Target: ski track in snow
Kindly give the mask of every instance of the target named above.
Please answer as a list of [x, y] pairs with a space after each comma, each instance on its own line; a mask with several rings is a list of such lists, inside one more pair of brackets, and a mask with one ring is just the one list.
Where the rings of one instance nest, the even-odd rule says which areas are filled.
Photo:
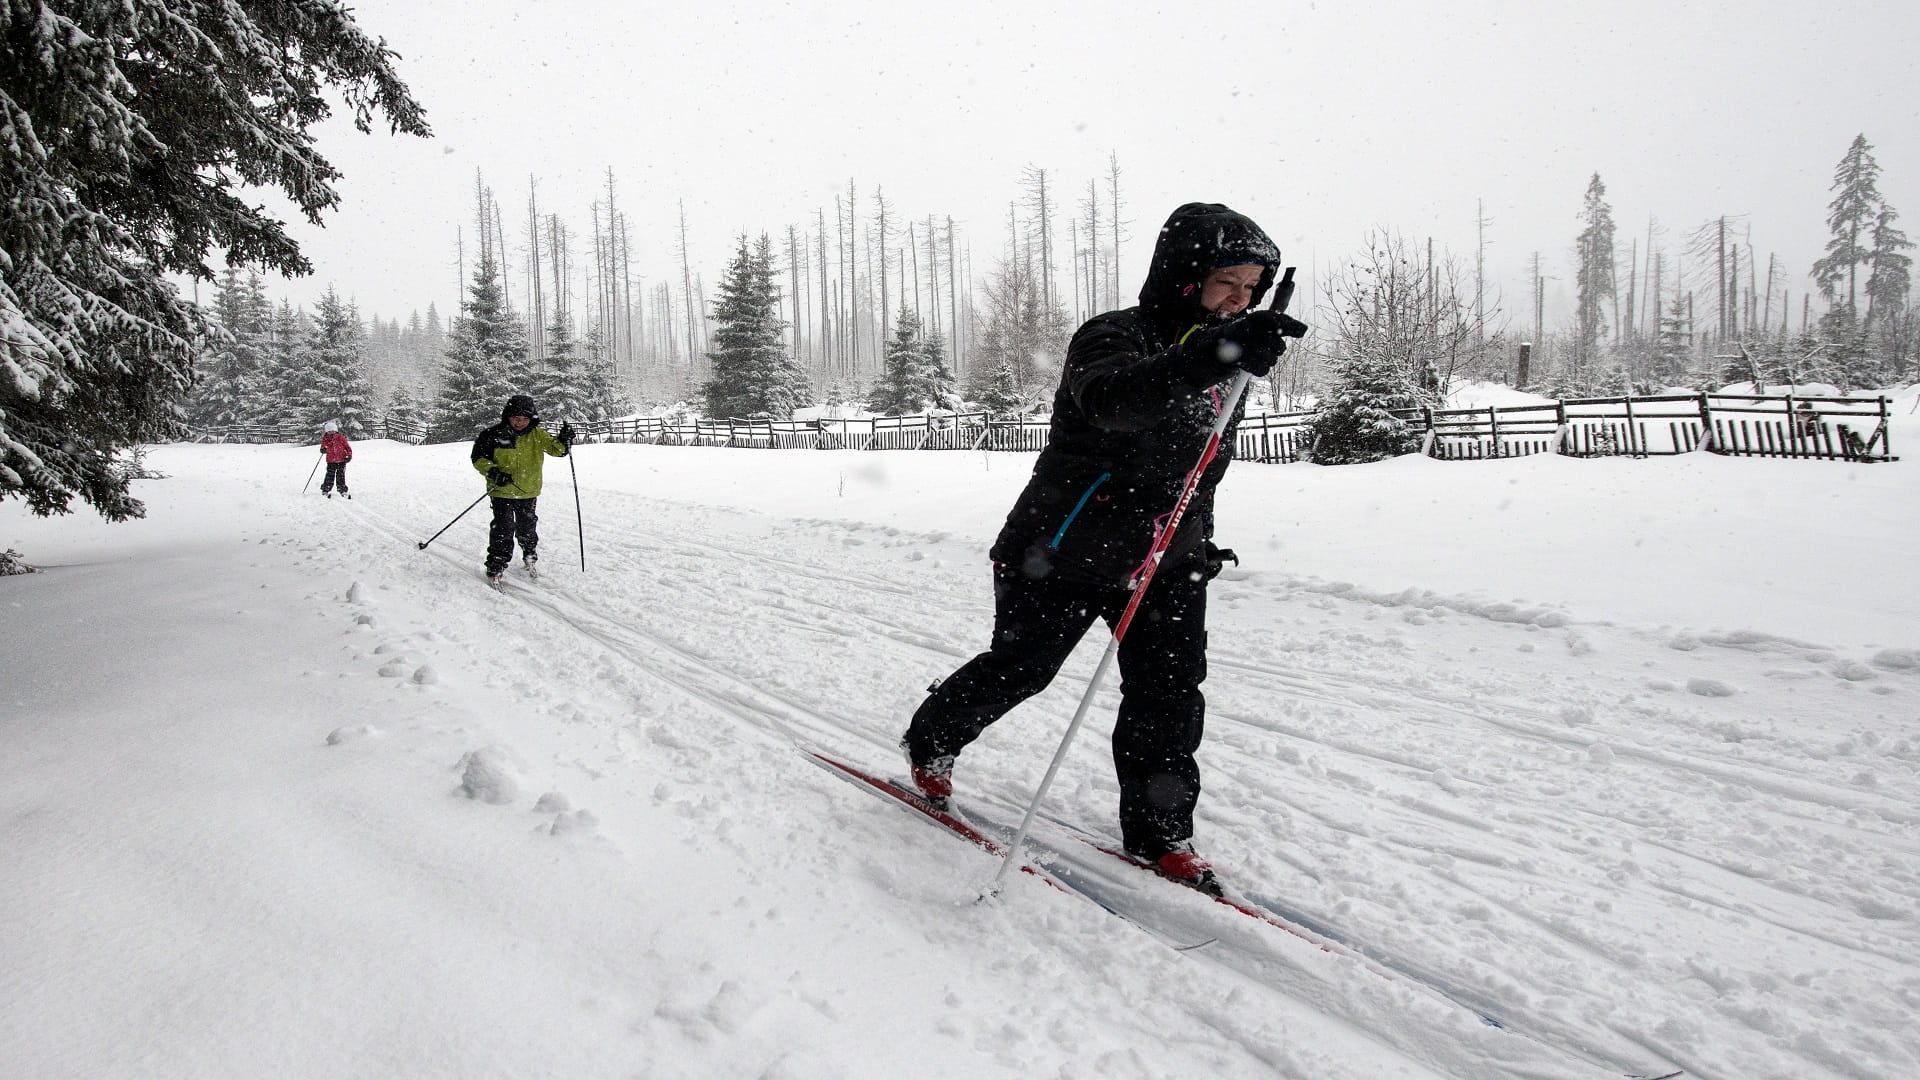
[[[1173, 962], [1185, 985], [1167, 1002], [1200, 1070], [1224, 1075], [1349, 1076], [1336, 1055], [1290, 1037], [1326, 1024], [1399, 1053], [1408, 1077], [1597, 1077], [1670, 1064], [1701, 1080], [1878, 1078], [1886, 1062], [1920, 1076], [1920, 832], [1920, 736], [1912, 725], [1920, 671], [1896, 653], [1851, 655], [1783, 637], [1583, 621], [1578, 613], [1420, 593], [1370, 593], [1252, 565], [1229, 570], [1212, 588], [1208, 732], [1197, 843], [1252, 898], [1354, 945], [1567, 1054], [1544, 1053], [1349, 960], [1332, 960], [1238, 916], [1197, 910], [1185, 916], [1222, 943]], [[984, 645], [991, 618], [983, 536], [956, 536], [824, 518], [787, 519], [586, 485], [589, 569], [582, 575], [564, 472], [549, 464], [539, 582], [514, 569], [497, 593], [480, 582], [484, 506], [420, 552], [416, 548], [470, 488], [439, 457], [372, 443], [352, 502], [252, 496], [264, 509], [248, 538], [306, 566], [316, 611], [352, 610], [378, 676], [420, 688], [478, 672], [489, 687], [575, 731], [572, 756], [546, 764], [518, 761], [513, 746], [472, 745], [462, 763], [470, 797], [541, 798], [550, 829], [615, 851], [633, 843], [591, 806], [574, 806], [567, 781], [643, 769], [663, 806], [750, 860], [777, 846], [730, 834], [735, 820], [712, 809], [732, 784], [767, 785], [755, 798], [792, 801], [795, 819], [768, 826], [840, 852], [848, 874], [904, 897], [929, 899], [927, 880], [897, 865], [857, 866], [868, 849], [894, 861], [957, 858], [931, 830], [882, 845], [875, 838], [918, 828], [798, 761], [794, 744], [818, 746], [888, 774], [900, 772], [895, 742], [926, 687]], [[1007, 717], [961, 758], [958, 797], [1016, 815], [1044, 770], [1105, 641], [1091, 633], [1052, 688]], [[1110, 680], [1046, 807], [1046, 816], [1111, 840], [1116, 796], [1103, 729], [1119, 698]], [[1068, 909], [1080, 903], [1036, 890], [1019, 895], [1025, 956], [1048, 979], [1047, 935], [1112, 946]], [[662, 1007], [646, 1029], [697, 1041], [746, 1023], [752, 992], [722, 987], [712, 999]], [[1070, 1032], [1057, 1032], [1025, 1063], [1105, 1075], [1154, 1075], [1158, 1065], [1119, 1054], [1075, 1062]], [[336, 730], [333, 743], [375, 743], [394, 734], [369, 725]]]
[[[1201, 842], [1250, 892], [1285, 897], [1293, 910], [1397, 957], [1512, 1026], [1625, 1063], [1654, 1048], [1705, 1080], [1762, 1075], [1769, 1061], [1832, 1069], [1806, 1047], [1877, 1038], [1900, 1028], [1900, 1001], [1867, 1013], [1886, 1027], [1797, 1029], [1792, 1016], [1821, 1014], [1825, 995], [1871, 999], [1890, 986], [1920, 992], [1913, 963], [1919, 880], [1859, 868], [1914, 866], [1912, 768], [1892, 792], [1880, 790], [1842, 718], [1863, 699], [1850, 658], [1772, 635], [1712, 635], [1596, 624], [1437, 597], [1369, 597], [1265, 572], [1232, 571], [1216, 586]], [[892, 764], [898, 733], [927, 680], [943, 676], [983, 638], [991, 616], [982, 559], [974, 544], [834, 521], [771, 522], [740, 513], [659, 505], [607, 506], [606, 517], [653, 527], [595, 544], [588, 581], [549, 579], [513, 597], [755, 730], [799, 738], [872, 763]], [[960, 781], [1022, 805], [1087, 676], [1099, 637], [1092, 634], [1057, 684], [968, 752]], [[1097, 737], [1085, 740], [1052, 813], [1102, 828], [1116, 797]], [[1747, 937], [1777, 961], [1719, 973], [1688, 942]], [[1593, 1017], [1593, 989], [1633, 984], [1634, 1015]], [[1840, 864], [1835, 881], [1881, 880], [1879, 896], [1826, 887], [1822, 868]], [[565, 534], [549, 514], [545, 566], [558, 567]], [[1685, 692], [1698, 679], [1743, 688], [1725, 700]], [[1705, 790], [1728, 810], [1710, 821], [1691, 811]], [[1240, 606], [1292, 614], [1280, 622], [1236, 620]], [[1878, 680], [1911, 694], [1913, 673], [1875, 670]], [[1705, 1016], [1720, 1026], [1698, 1030], [1673, 1018]], [[1105, 687], [1096, 707], [1109, 716], [1118, 694]]]

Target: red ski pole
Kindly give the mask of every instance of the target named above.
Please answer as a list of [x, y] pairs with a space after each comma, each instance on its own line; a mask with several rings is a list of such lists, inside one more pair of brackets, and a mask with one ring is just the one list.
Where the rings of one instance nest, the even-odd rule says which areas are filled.
[[[1163, 529], [1158, 533], [1136, 581], [1132, 584], [1130, 600], [1114, 627], [1112, 635], [1057, 750], [1025, 813], [992, 885], [982, 899], [997, 895], [1009, 871], [1017, 865], [1034, 817], [1052, 783], [1104, 677], [1117, 655], [1117, 650], [1196, 492], [1202, 476], [1215, 457], [1252, 375], [1243, 369], [1237, 373], [1197, 462], [1184, 481], [1182, 491]], [[1294, 289], [1294, 268], [1288, 267], [1276, 287], [1269, 309], [1284, 312]]]

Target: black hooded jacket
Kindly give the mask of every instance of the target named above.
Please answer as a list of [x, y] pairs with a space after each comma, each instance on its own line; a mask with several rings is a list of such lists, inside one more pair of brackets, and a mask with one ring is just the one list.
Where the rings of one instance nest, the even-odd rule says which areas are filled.
[[[1231, 380], [1178, 344], [1191, 330], [1217, 318], [1199, 305], [1202, 281], [1217, 267], [1257, 263], [1265, 266], [1249, 304], [1256, 307], [1272, 285], [1281, 254], [1256, 223], [1220, 204], [1191, 203], [1175, 209], [1160, 233], [1138, 306], [1096, 316], [1081, 327], [1071, 341], [1053, 408], [1049, 439], [991, 551], [993, 560], [1036, 578], [1056, 574], [1092, 584], [1125, 586], [1152, 546], [1157, 520], [1172, 510], [1186, 476], [1201, 455]], [[1211, 536], [1213, 492], [1233, 455], [1233, 424], [1203, 477], [1164, 561], [1177, 562]]]

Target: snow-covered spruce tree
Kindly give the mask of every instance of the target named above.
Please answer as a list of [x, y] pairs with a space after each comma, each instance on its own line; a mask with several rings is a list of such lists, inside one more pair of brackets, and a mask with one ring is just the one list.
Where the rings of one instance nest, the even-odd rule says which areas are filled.
[[264, 305], [257, 274], [243, 282], [237, 268], [226, 267], [217, 285], [211, 311], [221, 333], [203, 355], [199, 364], [195, 388], [186, 405], [187, 422], [197, 437], [223, 438], [252, 423], [262, 386], [266, 339], [272, 310]]
[[918, 395], [926, 401], [929, 408], [956, 411], [962, 406], [956, 380], [947, 364], [943, 342], [938, 334], [927, 334], [922, 337], [923, 350], [918, 387]]
[[501, 407], [512, 394], [531, 392], [526, 329], [519, 316], [507, 309], [494, 260], [484, 256], [473, 276], [463, 314], [450, 333], [440, 373], [441, 387], [428, 440], [436, 442], [468, 440], [499, 420]]
[[168, 275], [213, 280], [208, 254], [220, 251], [227, 263], [304, 275], [311, 267], [281, 226], [245, 189], [276, 187], [315, 224], [337, 201], [338, 171], [317, 152], [309, 129], [329, 117], [328, 88], [339, 91], [362, 132], [383, 114], [394, 132], [429, 135], [422, 112], [392, 68], [393, 53], [362, 32], [341, 0], [200, 4], [174, 0], [13, 0], [0, 10], [0, 192], [0, 456], [0, 498], [22, 497], [36, 514], [66, 513], [77, 496], [114, 522], [144, 514], [115, 458], [139, 443], [172, 436], [196, 359], [211, 341], [207, 317], [177, 291]]
[[1911, 257], [1905, 254], [1913, 245], [1895, 224], [1899, 214], [1882, 200], [1876, 216], [1869, 259], [1869, 272], [1865, 287], [1868, 305], [1863, 331], [1868, 337], [1882, 371], [1882, 381], [1875, 385], [1886, 385], [1905, 377], [1912, 344], [1913, 319], [1909, 318], [1908, 303], [1911, 286]]
[[374, 437], [386, 438], [400, 441], [415, 442], [424, 437], [426, 426], [425, 416], [421, 403], [424, 395], [415, 390], [410, 390], [404, 383], [395, 387], [390, 396], [380, 428], [373, 433]]
[[586, 419], [585, 361], [573, 336], [570, 317], [560, 311], [547, 328], [544, 354], [535, 364], [529, 390], [540, 404], [543, 416], [560, 420]]
[[1015, 418], [1024, 412], [1026, 400], [1019, 386], [1016, 373], [1010, 363], [1002, 361], [989, 371], [985, 380], [971, 395], [973, 402], [986, 411], [991, 419], [1000, 420]]
[[600, 421], [631, 414], [635, 409], [619, 380], [610, 351], [603, 345], [598, 328], [591, 328], [583, 341], [584, 348], [579, 365], [581, 417], [589, 421]]
[[1600, 363], [1601, 340], [1609, 333], [1602, 305], [1614, 302], [1615, 290], [1614, 226], [1604, 184], [1596, 171], [1592, 176], [1584, 197], [1580, 220], [1585, 224], [1576, 241], [1577, 262], [1576, 271], [1577, 314], [1573, 363], [1576, 371], [1591, 381], [1599, 381], [1589, 372]]
[[334, 420], [349, 438], [370, 437], [375, 419], [371, 390], [366, 376], [365, 339], [357, 311], [330, 286], [319, 303], [311, 330], [302, 350], [313, 397], [301, 403], [306, 424], [316, 439], [326, 420]]
[[770, 236], [762, 234], [751, 251], [743, 234], [739, 239], [737, 250], [724, 275], [712, 316], [715, 326], [708, 355], [712, 373], [702, 386], [707, 416], [718, 417], [789, 419], [795, 409], [811, 402], [812, 392], [806, 373], [787, 353], [784, 331], [787, 324], [777, 316], [780, 294], [774, 270]]
[[1307, 426], [1312, 462], [1329, 465], [1370, 462], [1414, 452], [1421, 448], [1422, 436], [1392, 411], [1419, 407], [1422, 399], [1389, 360], [1364, 354], [1334, 363], [1336, 386], [1323, 397]]
[[1824, 298], [1832, 305], [1829, 315], [1844, 308], [1857, 324], [1858, 275], [1860, 267], [1871, 263], [1872, 253], [1867, 241], [1883, 202], [1876, 184], [1880, 169], [1863, 134], [1856, 137], [1836, 169], [1830, 190], [1836, 192], [1826, 221], [1831, 235], [1824, 255], [1813, 264], [1812, 275]]
[[887, 341], [881, 374], [869, 394], [868, 407], [874, 413], [885, 416], [898, 416], [920, 412], [928, 406], [923, 396], [925, 353], [921, 323], [913, 311], [903, 305], [896, 319], [893, 336]]
[[[1863, 134], [1857, 135], [1835, 170], [1827, 223], [1831, 235], [1825, 256], [1815, 262], [1812, 273], [1818, 287], [1831, 306], [1819, 322], [1820, 360], [1830, 379], [1843, 389], [1884, 384], [1905, 370], [1908, 348], [1903, 315], [1910, 289], [1911, 258], [1903, 253], [1914, 245], [1895, 224], [1899, 216], [1878, 190], [1879, 166]], [[1860, 311], [1859, 300], [1862, 291], [1866, 294], [1865, 312]]]
[[269, 318], [259, 391], [254, 401], [256, 411], [251, 423], [272, 434], [272, 440], [305, 441], [309, 436], [306, 410], [316, 391], [303, 347], [311, 334], [311, 321], [302, 310], [296, 310], [285, 299]]

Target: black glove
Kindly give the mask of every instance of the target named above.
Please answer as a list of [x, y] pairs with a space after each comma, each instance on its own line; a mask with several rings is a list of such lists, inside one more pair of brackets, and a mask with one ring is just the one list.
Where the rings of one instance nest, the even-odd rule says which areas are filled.
[[569, 422], [563, 422], [557, 434], [558, 441], [565, 447], [570, 449], [571, 445], [574, 440], [575, 434]]
[[491, 486], [498, 487], [509, 486], [512, 482], [512, 474], [503, 469], [496, 466], [488, 470], [486, 478]]
[[1306, 325], [1281, 312], [1255, 310], [1204, 333], [1192, 344], [1196, 363], [1203, 380], [1209, 382], [1233, 373], [1237, 369], [1246, 371], [1256, 377], [1266, 376], [1286, 349], [1285, 337], [1301, 337], [1306, 331]]
[[1286, 348], [1285, 340], [1291, 325], [1301, 325], [1282, 313], [1266, 310], [1256, 310], [1228, 323], [1219, 334], [1216, 355], [1221, 363], [1244, 369], [1256, 377], [1267, 376]]
[[1218, 547], [1209, 539], [1204, 544], [1204, 580], [1210, 581], [1222, 572], [1227, 561], [1232, 561], [1237, 567], [1240, 561], [1233, 550]]

